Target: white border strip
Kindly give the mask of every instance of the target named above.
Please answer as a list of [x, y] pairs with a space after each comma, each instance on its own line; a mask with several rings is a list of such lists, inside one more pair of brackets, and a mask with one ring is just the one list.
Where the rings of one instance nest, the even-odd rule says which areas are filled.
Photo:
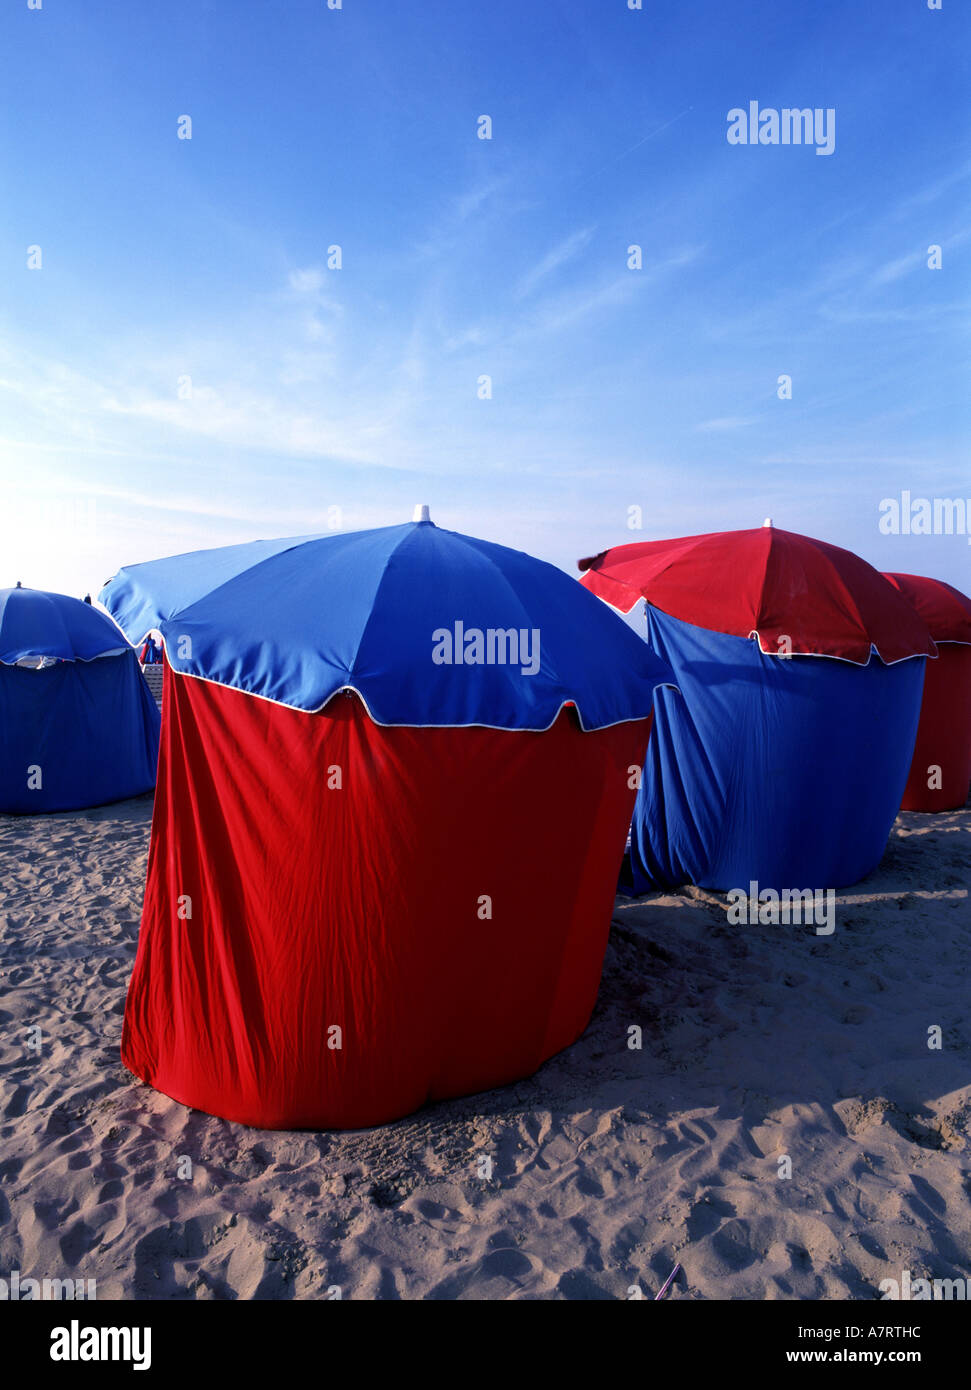
[[[371, 722], [381, 728], [480, 728], [511, 733], [530, 732], [540, 733], [548, 731], [555, 723], [564, 709], [570, 707], [576, 709], [581, 731], [587, 733], [645, 720], [653, 715], [653, 708], [644, 714], [616, 720], [608, 724], [586, 727], [579, 704], [571, 700], [563, 700], [548, 724], [540, 727], [499, 726], [481, 723], [412, 724], [401, 721], [380, 721], [372, 711], [365, 696], [355, 685], [345, 685], [335, 688], [318, 707], [309, 710], [280, 700], [187, 671], [181, 671], [171, 663], [163, 646], [164, 659], [174, 675], [231, 690], [249, 697], [303, 714], [314, 715], [321, 713], [336, 696], [342, 693], [352, 693], [359, 698]], [[679, 686], [672, 682], [660, 681], [651, 689], [670, 688], [682, 693]]]
[[[98, 660], [126, 655], [129, 651], [135, 653], [136, 649], [130, 646], [107, 650], [92, 657], [86, 658], [78, 656], [68, 657], [56, 657], [48, 658], [55, 662], [65, 662], [69, 664], [81, 663], [88, 664]], [[0, 665], [14, 668], [27, 658], [19, 658], [15, 661], [7, 661], [0, 657]], [[30, 656], [44, 657], [48, 654], [36, 653], [31, 653]], [[24, 669], [39, 669], [25, 667]]]
[[[891, 662], [885, 660], [875, 645], [871, 643], [870, 652], [866, 661], [862, 662], [822, 652], [793, 652], [785, 654], [765, 649], [762, 645], [761, 635], [757, 629], [750, 631], [745, 639], [740, 634], [726, 633], [718, 629], [710, 629], [677, 617], [654, 605], [641, 594], [627, 608], [623, 608], [590, 589], [592, 594], [622, 616], [630, 615], [640, 602], [674, 621], [718, 635], [737, 637], [741, 640], [756, 639], [761, 653], [777, 659], [790, 660], [796, 656], [835, 660], [862, 668], [868, 667], [875, 654], [884, 666], [889, 668], [904, 661], [916, 659], [937, 659], [938, 653], [914, 653]], [[935, 647], [950, 639], [932, 639]], [[955, 640], [956, 645], [971, 645], [971, 642], [965, 643]]]

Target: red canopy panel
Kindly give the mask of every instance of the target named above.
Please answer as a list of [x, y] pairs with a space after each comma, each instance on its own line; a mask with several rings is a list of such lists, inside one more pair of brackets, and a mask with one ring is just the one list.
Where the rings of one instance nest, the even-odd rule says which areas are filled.
[[956, 588], [938, 579], [899, 573], [887, 573], [883, 576], [908, 600], [926, 625], [935, 642], [958, 642], [971, 644], [971, 598]]
[[699, 627], [741, 637], [757, 636], [763, 652], [828, 656], [866, 665], [874, 647], [886, 664], [920, 655], [933, 655], [936, 649], [925, 624], [912, 607], [877, 570], [853, 553], [827, 543], [769, 526], [618, 546], [579, 563], [584, 584], [614, 607], [627, 612], [642, 598], [661, 611]]
[[393, 1120], [432, 1100], [475, 1092], [526, 1076], [583, 1032], [595, 1002], [633, 798], [629, 771], [643, 765], [651, 717], [584, 733], [568, 708], [546, 732], [376, 726], [355, 696], [340, 697], [312, 715], [174, 672], [166, 665], [162, 744], [142, 928], [125, 1014], [122, 1056], [130, 1071], [180, 1102], [226, 1118], [265, 1128], [361, 1127]]
[[927, 664], [918, 732], [911, 768], [902, 803], [903, 811], [941, 812], [962, 807], [966, 802], [971, 774], [971, 598], [946, 582], [927, 577], [888, 572], [885, 577], [910, 602], [939, 646], [939, 660]]
[[964, 807], [971, 782], [971, 645], [945, 640], [940, 647], [938, 660], [927, 662], [919, 723], [914, 754], [901, 808], [909, 811], [940, 812]]

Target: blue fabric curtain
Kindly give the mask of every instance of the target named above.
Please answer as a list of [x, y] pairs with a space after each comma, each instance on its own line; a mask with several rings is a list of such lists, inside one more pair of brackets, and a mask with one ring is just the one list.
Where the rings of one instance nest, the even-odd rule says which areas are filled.
[[[91, 807], [143, 793], [155, 785], [160, 716], [139, 670], [134, 650], [118, 656], [86, 661], [65, 662], [40, 670], [0, 665], [0, 813], [35, 813]], [[30, 768], [40, 769], [41, 786], [32, 790], [29, 786]]]
[[745, 888], [755, 879], [762, 888], [833, 888], [857, 882], [879, 863], [906, 784], [919, 719], [925, 660], [919, 657], [887, 667], [875, 656], [866, 668], [817, 656], [782, 659], [762, 654], [756, 642], [695, 627], [648, 608], [648, 642], [672, 667], [681, 693], [663, 687], [655, 693], [655, 725], [632, 825], [630, 861], [621, 880], [621, 891], [638, 893], [690, 883], [717, 889]]

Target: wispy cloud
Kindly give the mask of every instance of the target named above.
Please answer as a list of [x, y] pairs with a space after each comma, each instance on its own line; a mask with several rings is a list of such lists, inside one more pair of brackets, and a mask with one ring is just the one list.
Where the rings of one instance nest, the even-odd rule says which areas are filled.
[[470, 187], [447, 198], [432, 221], [428, 231], [415, 248], [416, 254], [422, 259], [434, 259], [444, 255], [453, 248], [468, 226], [474, 219], [483, 217], [490, 203], [495, 203], [497, 196], [507, 185], [508, 180], [500, 178], [488, 178], [475, 183]]
[[308, 412], [296, 412], [287, 403], [271, 397], [259, 398], [250, 393], [220, 392], [210, 387], [195, 388], [191, 400], [145, 397], [124, 401], [110, 397], [105, 403], [105, 410], [131, 418], [158, 423], [236, 447], [277, 452], [282, 455], [325, 457], [376, 465], [381, 461], [378, 456], [359, 447], [357, 429], [343, 420]]
[[916, 269], [926, 260], [921, 252], [912, 252], [887, 262], [872, 275], [869, 282], [871, 286], [879, 286], [895, 282], [911, 271]]
[[578, 231], [559, 243], [528, 272], [521, 278], [515, 293], [515, 299], [520, 300], [527, 296], [545, 279], [571, 260], [591, 243], [596, 227], [590, 226]]
[[971, 178], [971, 162], [963, 164], [899, 201], [894, 210], [894, 215], [899, 218], [910, 216], [915, 210], [922, 209], [934, 202], [953, 189], [955, 185]]
[[713, 418], [700, 423], [695, 426], [697, 432], [728, 432], [745, 428], [758, 422], [756, 417], [726, 416]]
[[889, 261], [877, 270], [871, 278], [870, 283], [874, 287], [895, 282], [911, 271], [919, 268], [927, 270], [930, 244], [940, 245], [943, 254], [948, 252], [968, 239], [971, 230], [964, 229], [944, 237], [936, 243], [932, 243]]

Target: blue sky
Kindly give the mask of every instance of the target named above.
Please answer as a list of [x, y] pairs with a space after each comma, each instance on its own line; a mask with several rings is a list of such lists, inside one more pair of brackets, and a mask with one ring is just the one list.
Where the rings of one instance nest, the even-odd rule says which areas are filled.
[[[526, 549], [563, 566], [613, 543], [760, 524], [763, 519], [853, 548], [880, 567], [933, 574], [971, 589], [966, 536], [881, 536], [877, 504], [886, 496], [971, 497], [968, 462], [969, 7], [954, 0], [931, 12], [923, 0], [646, 0], [640, 12], [617, 0], [348, 0], [335, 12], [322, 0], [77, 0], [6, 0], [0, 19], [0, 257], [0, 581], [84, 593], [127, 562], [250, 538], [324, 531], [337, 518], [345, 529], [401, 522], [423, 501], [440, 524]], [[836, 150], [727, 143], [727, 112], [749, 104], [836, 110]], [[779, 375], [792, 375], [792, 400], [777, 399]], [[642, 246], [643, 269], [627, 269], [629, 245]], [[942, 269], [927, 268], [927, 247], [942, 246]], [[492, 117], [493, 139], [476, 138], [480, 115]], [[192, 140], [177, 139], [180, 116], [192, 116]], [[342, 269], [328, 269], [329, 246], [342, 247]], [[41, 247], [42, 268], [26, 268], [30, 246]], [[642, 507], [643, 530], [627, 527], [632, 506]], [[481, 376], [492, 377], [492, 399], [477, 396]]]

